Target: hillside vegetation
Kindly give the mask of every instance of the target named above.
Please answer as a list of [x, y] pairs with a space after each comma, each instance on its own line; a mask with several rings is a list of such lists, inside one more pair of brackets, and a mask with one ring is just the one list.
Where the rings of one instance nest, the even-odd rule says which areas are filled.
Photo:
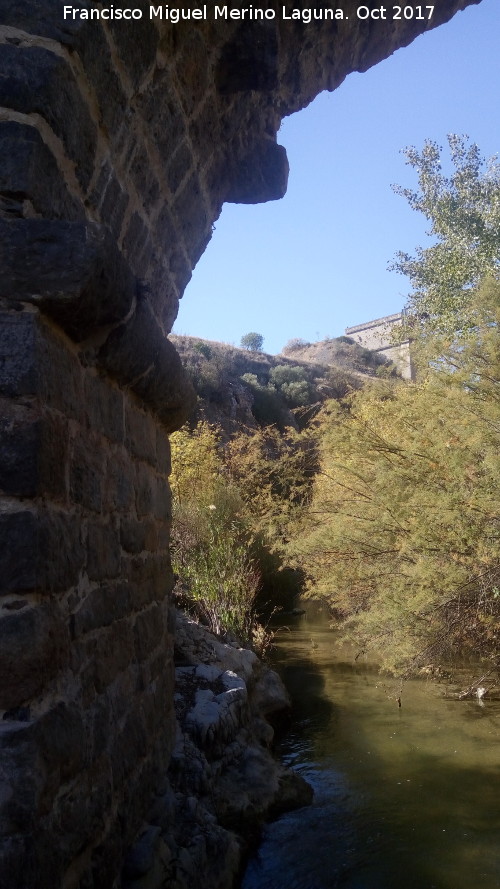
[[371, 375], [380, 372], [383, 367], [387, 370], [392, 369], [390, 363], [383, 355], [365, 348], [346, 335], [335, 338], [328, 338], [319, 342], [310, 343], [298, 338], [290, 340], [283, 349], [283, 355], [290, 359], [309, 363], [326, 365], [340, 368], [353, 374]]
[[290, 608], [303, 586], [303, 571], [297, 566], [291, 567], [287, 553], [295, 525], [309, 501], [314, 476], [318, 469], [317, 435], [314, 419], [327, 400], [344, 398], [382, 368], [390, 370], [384, 360], [344, 338], [325, 342], [325, 362], [303, 360], [300, 356], [271, 355], [189, 337], [171, 337], [192, 380], [198, 396], [196, 410], [184, 428], [172, 436], [172, 487], [174, 500], [173, 555], [175, 569], [179, 576], [177, 593], [186, 607], [193, 609], [217, 633], [229, 631], [258, 648], [265, 647], [266, 637], [257, 617], [277, 606]]
[[198, 339], [193, 337], [172, 335], [171, 339], [178, 351], [195, 388], [198, 397], [197, 408], [191, 420], [205, 419], [219, 427], [223, 435], [231, 435], [245, 426], [252, 428], [274, 425], [282, 431], [288, 427], [303, 428], [313, 417], [323, 402], [329, 398], [341, 398], [349, 392], [360, 387], [367, 376], [392, 371], [392, 366], [382, 357], [345, 337], [330, 339], [314, 344], [306, 344], [299, 340], [292, 340], [285, 348], [282, 355], [274, 356], [257, 351], [249, 351], [222, 343]]

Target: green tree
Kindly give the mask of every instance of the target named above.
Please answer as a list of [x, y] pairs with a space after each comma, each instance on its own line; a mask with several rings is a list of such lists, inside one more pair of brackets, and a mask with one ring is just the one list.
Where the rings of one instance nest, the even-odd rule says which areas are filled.
[[250, 332], [242, 336], [240, 343], [241, 348], [251, 351], [256, 352], [261, 351], [263, 346], [264, 338], [261, 334], [254, 332]]
[[385, 668], [402, 676], [463, 651], [490, 659], [492, 667], [500, 667], [498, 644], [500, 637], [500, 413], [500, 284], [489, 282], [471, 304], [476, 321], [475, 335], [449, 348], [444, 360], [431, 367], [425, 381], [417, 384], [378, 383], [352, 396], [347, 404], [330, 403], [321, 418], [321, 463], [310, 510], [294, 545], [310, 578], [310, 594], [325, 596], [347, 632], [362, 649], [375, 648]]
[[494, 158], [485, 163], [476, 144], [469, 144], [467, 137], [448, 135], [448, 142], [454, 172], [448, 177], [442, 173], [442, 149], [433, 141], [426, 141], [420, 153], [414, 146], [404, 150], [408, 164], [417, 171], [419, 188], [415, 191], [395, 185], [394, 191], [406, 198], [412, 208], [422, 213], [430, 223], [429, 233], [435, 241], [429, 248], [418, 248], [414, 256], [399, 251], [391, 268], [409, 277], [413, 289], [406, 306], [407, 320], [400, 334], [416, 336], [419, 327], [453, 337], [458, 330], [469, 330], [476, 322], [472, 300], [474, 289], [486, 275], [498, 273], [500, 256], [500, 168]]

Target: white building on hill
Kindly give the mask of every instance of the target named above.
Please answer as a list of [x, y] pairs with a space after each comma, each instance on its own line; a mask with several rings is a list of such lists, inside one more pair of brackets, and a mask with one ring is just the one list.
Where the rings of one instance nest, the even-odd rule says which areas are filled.
[[395, 326], [400, 326], [402, 322], [402, 313], [397, 313], [382, 318], [376, 319], [345, 329], [345, 334], [364, 347], [382, 354], [394, 363], [403, 377], [410, 380], [414, 379], [409, 340], [397, 345], [392, 342], [391, 333]]

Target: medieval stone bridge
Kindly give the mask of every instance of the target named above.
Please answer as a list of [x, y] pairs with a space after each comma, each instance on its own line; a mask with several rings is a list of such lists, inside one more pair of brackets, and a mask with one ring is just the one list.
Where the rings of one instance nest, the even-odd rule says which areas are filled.
[[[252, 203], [280, 198], [285, 193], [288, 170], [286, 152], [275, 140], [282, 117], [305, 106], [322, 89], [334, 90], [351, 71], [363, 71], [476, 0], [436, 0], [432, 20], [377, 17], [381, 5], [368, 2], [369, 16], [357, 17], [358, 0], [344, 0], [345, 21], [285, 21], [275, 0], [265, 3], [277, 15], [260, 20], [214, 19], [211, 1], [206, 17], [174, 22], [149, 17], [149, 3], [133, 0], [143, 15], [131, 20], [64, 15], [63, 0], [3, 0], [0, 9], [0, 398], [1, 402], [0, 691], [0, 884], [3, 889], [110, 889], [117, 886], [121, 857], [142, 823], [152, 792], [169, 761], [172, 730], [172, 635], [169, 617], [169, 455], [167, 433], [181, 424], [192, 397], [176, 354], [165, 338], [176, 316], [178, 302], [225, 201]], [[103, 4], [80, 0], [79, 10], [102, 9]], [[181, 8], [193, 11], [203, 7], [186, 1]]]

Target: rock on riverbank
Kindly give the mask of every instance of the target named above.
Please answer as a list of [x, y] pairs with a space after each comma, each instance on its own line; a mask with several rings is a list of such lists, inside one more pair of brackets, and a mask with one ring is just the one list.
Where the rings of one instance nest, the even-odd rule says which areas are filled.
[[289, 697], [278, 675], [260, 661], [253, 652], [222, 641], [181, 612], [176, 612], [176, 691], [175, 695], [176, 737], [168, 777], [160, 787], [150, 819], [127, 858], [124, 869], [123, 889], [211, 889], [231, 889], [241, 869], [245, 854], [263, 822], [282, 812], [311, 803], [312, 790], [302, 778], [276, 761], [270, 751], [274, 733], [271, 721], [290, 707]]

